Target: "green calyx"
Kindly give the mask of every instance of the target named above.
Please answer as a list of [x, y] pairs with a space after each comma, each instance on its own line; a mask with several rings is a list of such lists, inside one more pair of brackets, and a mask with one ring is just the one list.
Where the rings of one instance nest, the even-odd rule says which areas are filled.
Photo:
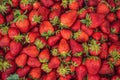
[[54, 27], [55, 26], [57, 25], [61, 22], [60, 21], [58, 16], [55, 16], [53, 20], [52, 18], [50, 21]]
[[96, 60], [101, 59], [99, 57], [95, 56], [88, 56], [87, 59], [92, 59]]
[[9, 29], [8, 25], [0, 25], [0, 28], [2, 32], [2, 34], [7, 34], [8, 33], [8, 29]]
[[79, 31], [74, 33], [73, 36], [73, 37], [75, 40], [78, 39], [78, 38], [81, 33], [80, 29]]
[[8, 79], [6, 80], [20, 80], [19, 76], [17, 75], [19, 74], [14, 73], [16, 74], [12, 74], [6, 78]]
[[78, 14], [82, 14], [84, 10], [85, 11], [87, 9], [83, 8], [79, 10], [78, 13]]
[[40, 59], [38, 60], [42, 63], [45, 63], [49, 61], [45, 58], [44, 59]]
[[93, 39], [90, 41], [89, 48], [91, 51], [95, 51], [97, 54], [99, 52], [101, 47], [100, 48], [100, 44], [98, 44], [96, 40]]
[[18, 35], [13, 37], [16, 42], [22, 42], [22, 41], [24, 37], [24, 36], [20, 34]]
[[78, 57], [82, 56], [83, 52], [79, 52], [77, 53], [76, 53], [72, 56]]
[[11, 67], [11, 66], [8, 61], [4, 60], [6, 61], [0, 61], [0, 71], [5, 71], [7, 69]]
[[34, 3], [36, 0], [21, 0], [20, 3], [23, 4], [25, 5], [23, 6]]
[[62, 23], [59, 24], [59, 29], [68, 28], [67, 26]]
[[53, 48], [51, 51], [51, 54], [54, 56], [58, 56], [59, 54], [58, 53], [58, 49], [57, 48]]
[[6, 4], [0, 4], [0, 13], [5, 14], [7, 9], [7, 8]]
[[45, 45], [41, 40], [37, 39], [36, 39], [34, 43], [38, 49], [42, 49]]
[[48, 39], [50, 35], [51, 37], [54, 33], [49, 30], [48, 31], [41, 34], [41, 36], [46, 37], [44, 38]]
[[65, 58], [68, 56], [71, 56], [71, 51], [67, 52], [64, 52], [60, 53], [60, 57]]
[[33, 22], [40, 23], [42, 18], [42, 16], [34, 15], [32, 19]]
[[49, 73], [52, 69], [49, 68], [47, 63], [43, 64], [42, 64], [41, 68], [44, 72]]
[[79, 66], [77, 63], [72, 61], [71, 64], [76, 67]]
[[83, 52], [87, 55], [85, 56], [89, 56], [89, 47], [87, 43], [83, 43], [82, 46], [84, 50]]
[[70, 73], [70, 70], [69, 66], [65, 66], [61, 64], [59, 68], [58, 66], [57, 72], [60, 74], [58, 75], [65, 76]]
[[82, 23], [86, 25], [88, 28], [90, 26], [92, 22], [90, 17], [89, 14], [87, 14], [85, 19], [80, 20], [81, 22]]
[[61, 5], [65, 8], [67, 8], [68, 4], [69, 4], [69, 0], [62, 0], [62, 1]]

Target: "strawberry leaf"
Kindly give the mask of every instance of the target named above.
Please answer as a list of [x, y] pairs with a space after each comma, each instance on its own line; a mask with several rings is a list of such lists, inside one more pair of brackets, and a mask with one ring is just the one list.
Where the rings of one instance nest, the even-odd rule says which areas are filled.
[[19, 78], [18, 74], [14, 74], [10, 75], [7, 79], [8, 80], [19, 80]]

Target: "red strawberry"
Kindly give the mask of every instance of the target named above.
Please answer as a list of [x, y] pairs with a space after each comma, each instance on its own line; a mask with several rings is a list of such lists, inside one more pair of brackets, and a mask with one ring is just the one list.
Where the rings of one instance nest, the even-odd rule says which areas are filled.
[[19, 54], [19, 53], [22, 49], [22, 44], [18, 42], [12, 41], [10, 43], [10, 47], [11, 55], [15, 56]]
[[101, 66], [101, 59], [100, 58], [95, 56], [90, 56], [92, 57], [88, 57], [85, 62], [85, 65], [89, 74], [94, 75], [98, 73]]
[[65, 76], [61, 76], [60, 75], [59, 80], [71, 80], [71, 75], [67, 75], [64, 77]]
[[70, 39], [70, 45], [72, 53], [72, 54], [77, 56], [77, 53], [80, 57], [81, 52], [82, 54], [83, 48], [81, 45], [82, 44], [80, 44], [76, 41], [72, 39]]
[[68, 39], [72, 38], [72, 32], [70, 30], [66, 29], [62, 29], [61, 31], [60, 29], [60, 32], [63, 38], [67, 40], [70, 40]]
[[102, 65], [99, 71], [99, 74], [105, 75], [109, 74], [113, 74], [114, 73], [114, 69], [107, 61], [103, 61]]
[[120, 78], [120, 76], [118, 75], [114, 75], [116, 76], [113, 76], [111, 80], [119, 80]]
[[120, 18], [120, 9], [116, 11], [116, 15], [119, 20]]
[[12, 21], [13, 21], [14, 17], [13, 11], [8, 15], [6, 17], [6, 22], [8, 23]]
[[58, 57], [52, 57], [48, 65], [49, 68], [53, 69], [54, 68], [58, 68], [60, 64], [60, 61]]
[[71, 28], [71, 30], [76, 31], [78, 31], [79, 30], [81, 26], [81, 23], [78, 19]]
[[69, 50], [70, 50], [68, 42], [64, 39], [61, 39], [59, 44], [58, 47], [58, 51], [59, 51], [61, 56], [66, 57], [68, 54], [69, 56]]
[[38, 11], [40, 15], [41, 17], [42, 15], [42, 20], [47, 20], [48, 18], [49, 13], [50, 13], [49, 9], [45, 8], [47, 7], [40, 6], [38, 10]]
[[34, 10], [38, 10], [41, 5], [41, 3], [37, 1], [33, 3], [33, 8]]
[[2, 47], [9, 46], [10, 42], [10, 38], [6, 35], [4, 37], [3, 35], [1, 39], [0, 37], [0, 47]]
[[108, 14], [110, 11], [109, 6], [108, 8], [107, 3], [103, 2], [100, 2], [97, 6], [97, 13], [106, 14]]
[[60, 39], [60, 37], [56, 36], [52, 36], [48, 38], [48, 45], [50, 46], [54, 46]]
[[78, 17], [81, 19], [85, 18], [87, 13], [89, 12], [84, 8], [83, 8], [79, 10], [78, 13]]
[[103, 33], [99, 32], [95, 32], [95, 34], [94, 32], [92, 36], [93, 38], [93, 39], [97, 40], [97, 41], [101, 39], [102, 36], [100, 35]]
[[77, 12], [74, 10], [70, 10], [72, 11], [69, 11], [61, 15], [60, 19], [61, 25], [61, 27], [68, 27], [68, 28], [72, 26], [72, 25], [75, 21], [77, 17]]
[[110, 29], [111, 29], [111, 33], [113, 33], [118, 34], [120, 31], [120, 24], [119, 26], [120, 21], [116, 21], [112, 23]]
[[82, 61], [82, 58], [80, 57], [73, 57], [71, 58], [72, 64], [72, 65], [76, 67], [80, 65], [81, 65]]
[[98, 75], [91, 75], [89, 74], [87, 78], [89, 80], [100, 80], [100, 76]]
[[27, 63], [28, 66], [33, 67], [40, 67], [41, 64], [37, 58], [35, 58], [29, 57]]
[[41, 75], [41, 69], [39, 68], [32, 68], [29, 74], [33, 79], [39, 79]]
[[107, 16], [107, 20], [110, 22], [112, 22], [116, 20], [116, 15], [113, 13], [109, 13]]
[[40, 52], [40, 53], [38, 57], [41, 63], [43, 63], [48, 62], [50, 58], [50, 54], [48, 49], [46, 48], [44, 49]]
[[107, 1], [112, 8], [115, 8], [116, 4], [114, 4], [118, 1], [116, 0], [117, 1], [111, 0], [107, 0]]
[[50, 7], [54, 4], [53, 0], [41, 0], [41, 1], [45, 7]]
[[48, 21], [44, 21], [40, 24], [39, 31], [42, 37], [43, 36], [47, 38], [50, 36], [54, 33], [54, 28], [50, 22]]
[[49, 73], [53, 70], [49, 68], [48, 63], [44, 63], [41, 65], [41, 69], [44, 71], [42, 72]]
[[26, 65], [27, 61], [27, 55], [25, 54], [20, 54], [20, 55], [16, 57], [15, 62], [18, 67], [24, 67]]
[[16, 57], [12, 55], [10, 51], [6, 53], [5, 58], [7, 60], [14, 60], [15, 58]]
[[1, 13], [0, 16], [0, 24], [4, 24], [5, 23], [5, 19], [3, 15]]
[[100, 80], [110, 80], [107, 78], [103, 77], [102, 76]]
[[12, 6], [14, 7], [18, 7], [19, 5], [20, 0], [12, 0]]
[[69, 1], [69, 9], [74, 10], [78, 10], [79, 6], [79, 4], [77, 0], [73, 0]]
[[87, 42], [89, 38], [88, 34], [81, 30], [80, 30], [74, 33], [74, 39], [80, 42]]
[[109, 39], [111, 42], [115, 42], [119, 41], [119, 38], [117, 34], [109, 34]]
[[29, 66], [25, 66], [22, 68], [18, 68], [16, 72], [19, 76], [20, 78], [26, 76], [30, 70], [30, 67]]
[[0, 49], [0, 56], [4, 56], [5, 55], [4, 51]]
[[80, 9], [83, 5], [84, 1], [85, 0], [77, 0], [79, 4]]
[[56, 72], [54, 71], [50, 71], [52, 72], [48, 73], [45, 80], [56, 80], [57, 78]]
[[2, 80], [7, 80], [8, 75], [9, 76], [6, 72], [2, 72], [1, 77]]
[[76, 70], [76, 74], [77, 80], [83, 80], [87, 74], [87, 70], [85, 66], [83, 65], [81, 65], [77, 67]]
[[22, 51], [24, 53], [31, 57], [35, 57], [38, 56], [39, 52], [36, 46], [32, 45], [26, 47], [24, 47]]
[[88, 6], [97, 6], [98, 4], [101, 0], [89, 0], [88, 2]]

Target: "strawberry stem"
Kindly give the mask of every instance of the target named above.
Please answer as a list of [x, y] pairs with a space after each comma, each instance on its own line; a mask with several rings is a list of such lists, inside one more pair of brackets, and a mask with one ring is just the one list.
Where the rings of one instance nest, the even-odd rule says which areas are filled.
[[41, 40], [37, 39], [36, 39], [34, 43], [38, 49], [38, 50], [43, 48], [45, 45]]
[[48, 39], [50, 35], [51, 37], [54, 33], [49, 30], [48, 31], [41, 34], [41, 36], [46, 37], [46, 39]]
[[52, 18], [50, 21], [54, 27], [55, 26], [57, 25], [61, 22], [60, 21], [58, 16], [55, 16], [53, 20]]
[[78, 39], [78, 38], [81, 33], [80, 29], [79, 31], [74, 33], [73, 35], [75, 35], [73, 37], [75, 40]]
[[42, 16], [40, 16], [34, 15], [32, 19], [33, 22], [40, 23], [42, 18]]
[[43, 64], [42, 64], [41, 68], [44, 72], [49, 73], [52, 69], [49, 68], [47, 63]]
[[16, 42], [22, 42], [24, 36], [20, 34], [18, 35], [13, 37]]
[[69, 0], [62, 0], [62, 1], [61, 5], [65, 8], [67, 8], [68, 4], [69, 4]]

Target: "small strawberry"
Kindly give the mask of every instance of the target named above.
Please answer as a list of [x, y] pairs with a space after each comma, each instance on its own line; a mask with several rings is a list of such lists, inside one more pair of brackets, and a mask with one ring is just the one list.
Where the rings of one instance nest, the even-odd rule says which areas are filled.
[[12, 55], [10, 51], [6, 53], [5, 58], [7, 60], [14, 60], [15, 58], [16, 57]]
[[12, 6], [14, 7], [18, 7], [19, 5], [20, 0], [11, 0], [12, 2]]
[[120, 21], [116, 21], [112, 23], [110, 29], [112, 34], [113, 33], [118, 34], [120, 32], [120, 28], [119, 23]]
[[10, 38], [6, 35], [4, 37], [3, 35], [1, 39], [0, 37], [0, 47], [2, 47], [9, 46], [10, 42]]
[[80, 44], [76, 41], [72, 39], [70, 39], [70, 45], [72, 53], [74, 56], [78, 56], [76, 55], [81, 56], [82, 55], [83, 47], [80, 45], [82, 44]]
[[71, 28], [71, 30], [76, 31], [78, 31], [81, 27], [81, 23], [78, 19], [73, 25]]
[[29, 57], [27, 63], [28, 66], [33, 67], [40, 67], [41, 64], [37, 58], [35, 58]]
[[21, 54], [15, 58], [15, 62], [18, 67], [24, 67], [26, 65], [27, 61], [27, 55], [25, 54]]
[[119, 38], [117, 34], [109, 34], [109, 39], [111, 42], [115, 42], [119, 41]]
[[79, 4], [77, 0], [70, 0], [69, 3], [69, 9], [74, 10], [78, 10], [79, 6]]
[[69, 55], [70, 48], [68, 43], [65, 39], [61, 39], [58, 46], [58, 50], [61, 56], [66, 57], [68, 55]]
[[70, 30], [66, 29], [62, 29], [61, 31], [60, 29], [60, 32], [63, 38], [67, 40], [70, 40], [68, 39], [72, 38], [72, 32]]
[[48, 37], [54, 34], [54, 29], [52, 25], [49, 21], [44, 21], [40, 24], [39, 31], [41, 35], [42, 36], [47, 38], [48, 40]]
[[116, 11], [116, 15], [119, 20], [120, 18], [120, 9]]
[[58, 57], [52, 57], [49, 63], [48, 64], [49, 68], [53, 69], [54, 68], [58, 68], [60, 64], [60, 61]]
[[95, 32], [95, 34], [94, 32], [92, 36], [93, 38], [94, 39], [98, 41], [100, 40], [102, 36], [100, 35], [103, 33], [99, 32]]
[[27, 46], [23, 48], [22, 52], [26, 54], [31, 57], [35, 57], [38, 56], [39, 52], [36, 46], [32, 45], [28, 46]]
[[50, 71], [52, 72], [48, 73], [45, 80], [56, 80], [57, 78], [56, 71]]
[[41, 69], [39, 68], [32, 68], [29, 74], [29, 76], [33, 79], [39, 79], [41, 75]]
[[88, 57], [85, 62], [85, 65], [89, 74], [94, 75], [98, 73], [101, 66], [101, 59], [100, 58], [95, 56], [90, 56], [92, 57]]
[[119, 80], [120, 78], [120, 76], [118, 75], [116, 75], [112, 77], [111, 80]]
[[60, 20], [61, 24], [60, 22], [61, 28], [67, 27], [65, 28], [68, 28], [72, 26], [72, 25], [75, 21], [77, 17], [77, 12], [74, 10], [70, 10], [72, 11], [69, 11], [61, 15]]
[[80, 64], [81, 66], [82, 61], [82, 57], [72, 57], [71, 60], [73, 66], [78, 67]]
[[8, 23], [14, 20], [14, 15], [13, 11], [5, 17], [6, 19], [7, 24]]
[[89, 0], [88, 2], [88, 6], [97, 6], [100, 1], [101, 0]]
[[88, 34], [81, 30], [80, 30], [76, 32], [75, 32], [73, 36], [74, 39], [80, 42], [87, 42], [89, 38]]
[[116, 15], [113, 13], [109, 13], [107, 16], [107, 20], [110, 22], [112, 22], [116, 20]]
[[20, 78], [26, 76], [30, 70], [30, 67], [29, 66], [25, 66], [22, 68], [18, 68], [16, 72], [19, 76]]
[[43, 49], [39, 54], [38, 57], [41, 63], [43, 63], [48, 62], [50, 58], [50, 54], [48, 48]]
[[89, 74], [87, 78], [89, 80], [100, 80], [100, 76], [98, 75], [91, 75]]
[[41, 2], [44, 6], [49, 8], [50, 7], [54, 4], [53, 0], [41, 0]]
[[3, 15], [1, 13], [0, 16], [0, 24], [4, 24], [5, 23], [5, 19]]
[[48, 45], [50, 46], [54, 46], [60, 39], [60, 37], [56, 36], [52, 36], [48, 38]]

